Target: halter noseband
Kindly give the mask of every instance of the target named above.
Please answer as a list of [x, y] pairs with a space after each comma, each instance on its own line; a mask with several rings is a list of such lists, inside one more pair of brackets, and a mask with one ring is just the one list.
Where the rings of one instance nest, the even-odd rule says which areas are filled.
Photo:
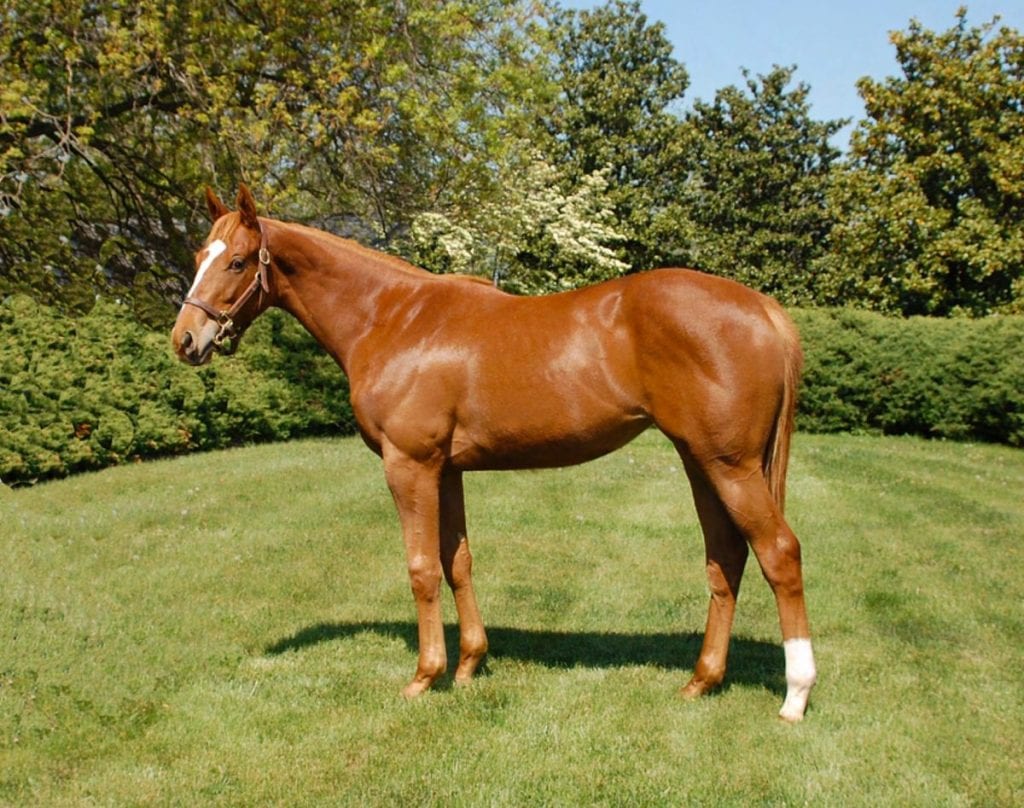
[[[225, 310], [220, 310], [208, 303], [196, 297], [188, 297], [183, 301], [183, 305], [189, 305], [199, 308], [216, 321], [220, 327], [212, 342], [217, 349], [229, 355], [235, 352], [238, 343], [235, 338], [239, 335], [233, 320], [241, 310], [258, 291], [269, 295], [269, 273], [271, 260], [268, 248], [266, 231], [260, 226], [259, 267], [252, 281], [235, 303]], [[223, 349], [222, 345], [228, 339], [232, 340], [231, 348]]]

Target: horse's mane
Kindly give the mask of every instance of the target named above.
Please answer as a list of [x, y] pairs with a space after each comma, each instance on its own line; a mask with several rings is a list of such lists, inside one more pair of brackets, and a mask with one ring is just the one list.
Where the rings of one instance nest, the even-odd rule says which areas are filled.
[[493, 287], [492, 282], [484, 277], [464, 274], [436, 274], [419, 267], [400, 257], [367, 247], [354, 240], [301, 224], [278, 222], [287, 230], [299, 231], [305, 237], [336, 249], [340, 248], [351, 253], [356, 253], [367, 262], [374, 265], [400, 271], [420, 279], [429, 278], [465, 281]]
[[480, 284], [493, 288], [494, 286], [493, 282], [485, 277], [458, 273], [457, 273], [440, 276], [457, 280]]

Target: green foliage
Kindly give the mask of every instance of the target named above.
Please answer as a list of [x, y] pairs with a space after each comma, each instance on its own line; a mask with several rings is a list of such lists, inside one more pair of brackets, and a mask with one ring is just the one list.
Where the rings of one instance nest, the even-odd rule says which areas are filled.
[[200, 194], [201, 186], [250, 181], [268, 210], [311, 222], [330, 223], [386, 245], [406, 230], [414, 214], [452, 196], [476, 196], [491, 180], [487, 166], [524, 133], [524, 111], [545, 94], [546, 72], [536, 69], [534, 4], [525, 0], [329, 2], [170, 4], [149, 0], [126, 5], [105, 0], [70, 3], [11, 0], [0, 19], [0, 101], [0, 295], [19, 290], [71, 311], [87, 310], [96, 292], [133, 301], [146, 320], [166, 324], [170, 307], [158, 306], [184, 291], [194, 245], [205, 233]]
[[831, 287], [821, 300], [853, 301], [888, 312], [941, 315], [958, 312], [980, 315], [999, 310], [1019, 310], [1024, 284], [1024, 177], [1020, 157], [1024, 147], [1024, 38], [1015, 30], [990, 24], [975, 28], [967, 26], [966, 10], [961, 8], [955, 28], [937, 34], [912, 21], [908, 30], [891, 35], [903, 76], [880, 81], [864, 78], [858, 85], [869, 115], [853, 135], [849, 167], [838, 174], [831, 203], [838, 223], [832, 237], [831, 255], [822, 262]]
[[661, 23], [649, 23], [636, 0], [611, 0], [606, 5], [584, 11], [554, 9], [546, 42], [537, 65], [538, 75], [546, 77], [546, 93], [537, 92], [528, 118], [536, 124], [491, 161], [492, 183], [486, 194], [451, 195], [428, 207], [416, 218], [406, 252], [417, 262], [433, 270], [454, 270], [500, 275], [504, 288], [520, 293], [553, 292], [666, 262], [664, 233], [655, 230], [656, 213], [670, 203], [675, 185], [668, 174], [669, 156], [675, 153], [679, 122], [671, 107], [680, 100], [688, 82], [685, 68], [672, 57], [672, 48]]
[[147, 325], [166, 327], [191, 273], [193, 249], [207, 231], [200, 191], [206, 183], [227, 191], [241, 179], [253, 186], [264, 212], [309, 223], [412, 258], [433, 269], [505, 274], [509, 288], [525, 292], [557, 289], [656, 265], [691, 265], [741, 280], [792, 304], [861, 306], [904, 315], [1024, 311], [1024, 106], [1024, 46], [1019, 32], [992, 24], [972, 29], [963, 10], [954, 29], [936, 34], [916, 22], [892, 36], [902, 76], [858, 84], [868, 110], [843, 161], [829, 142], [841, 122], [813, 120], [807, 85], [790, 86], [796, 68], [776, 68], [680, 113], [688, 76], [659, 22], [647, 19], [638, 0], [613, 0], [580, 12], [537, 0], [396, 0], [178, 4], [9, 0], [0, 16], [0, 240], [0, 297], [20, 291], [71, 314], [88, 311], [97, 295], [124, 301]]
[[660, 216], [665, 235], [674, 243], [679, 262], [739, 281], [775, 296], [786, 303], [811, 303], [818, 298], [811, 264], [822, 255], [832, 220], [825, 201], [832, 169], [840, 153], [829, 143], [844, 121], [818, 122], [810, 117], [809, 88], [805, 83], [788, 90], [795, 69], [776, 67], [769, 75], [747, 80], [747, 93], [734, 86], [719, 91], [712, 103], [698, 102], [687, 115], [673, 172], [681, 179], [678, 198]]
[[[1010, 28], [970, 27], [963, 9], [954, 28], [937, 34], [916, 23], [892, 35], [902, 76], [858, 84], [868, 110], [843, 161], [829, 143], [840, 123], [812, 120], [808, 88], [786, 67], [722, 90], [681, 119], [677, 107], [689, 80], [660, 23], [648, 21], [636, 0], [618, 0], [578, 13], [530, 0], [212, 3], [10, 0], [0, 15], [0, 260], [0, 477], [31, 480], [146, 457], [351, 427], [341, 374], [290, 320], [263, 318], [237, 358], [195, 373], [169, 358], [164, 334], [150, 334], [133, 323], [166, 326], [191, 274], [193, 249], [207, 231], [199, 189], [248, 179], [268, 213], [307, 222], [403, 253], [432, 270], [500, 274], [507, 289], [531, 294], [571, 287], [658, 264], [689, 264], [743, 281], [791, 304], [861, 306], [904, 315], [1015, 313], [1024, 309], [1024, 38]], [[844, 311], [801, 313], [809, 362], [800, 417], [805, 429], [901, 432], [1024, 444], [1019, 320], [893, 322]], [[53, 309], [37, 308], [10, 292], [27, 292]]]
[[[348, 384], [340, 370], [299, 325], [280, 311], [262, 316], [247, 334], [239, 354], [196, 371], [173, 358], [165, 335], [138, 328], [125, 306], [101, 301], [89, 315], [72, 319], [16, 295], [0, 307], [0, 480], [16, 483], [100, 468], [132, 460], [314, 434], [349, 434], [356, 428], [347, 398]], [[879, 432], [989, 441], [1024, 447], [1024, 361], [1018, 349], [1024, 338], [1024, 317], [1000, 317], [981, 320], [895, 319], [853, 310], [798, 310], [795, 314], [802, 333], [806, 359], [798, 426], [807, 431]]]
[[978, 320], [921, 318], [899, 319], [853, 310], [797, 310], [794, 315], [801, 331], [806, 360], [797, 424], [801, 429], [824, 432], [843, 431], [917, 435], [954, 439], [976, 439], [1024, 447], [1024, 358], [1019, 349], [1024, 339], [1024, 317], [996, 317]]
[[0, 304], [0, 438], [0, 480], [13, 483], [58, 476], [144, 458], [308, 434], [352, 432], [353, 422], [347, 400], [347, 384], [341, 372], [298, 325], [281, 314], [267, 315], [249, 331], [244, 349], [234, 361], [219, 362], [197, 373], [172, 357], [166, 335], [140, 329], [124, 306], [102, 301], [87, 316], [71, 319], [19, 295]]
[[576, 184], [599, 171], [607, 172], [610, 196], [621, 232], [626, 236], [623, 259], [635, 269], [648, 269], [665, 263], [667, 256], [662, 236], [656, 229], [656, 213], [672, 201], [677, 184], [671, 170], [671, 157], [678, 152], [679, 121], [674, 109], [682, 98], [689, 81], [685, 67], [672, 56], [672, 46], [661, 23], [648, 21], [636, 0], [612, 0], [588, 11], [566, 11], [554, 17], [553, 28], [557, 83], [561, 93], [552, 109], [543, 115], [549, 141], [540, 145]]

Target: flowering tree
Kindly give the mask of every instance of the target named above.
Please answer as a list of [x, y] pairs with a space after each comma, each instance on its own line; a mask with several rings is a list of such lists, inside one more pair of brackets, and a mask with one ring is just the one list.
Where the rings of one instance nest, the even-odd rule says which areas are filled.
[[623, 239], [615, 227], [615, 216], [607, 191], [606, 172], [596, 170], [571, 187], [558, 170], [536, 152], [525, 149], [512, 151], [526, 158], [512, 159], [503, 172], [498, 192], [482, 204], [460, 211], [423, 213], [415, 219], [412, 228], [414, 258], [420, 264], [435, 271], [465, 272], [493, 276], [503, 288], [520, 293], [537, 293], [557, 291], [621, 275], [630, 267], [617, 256], [614, 246]]

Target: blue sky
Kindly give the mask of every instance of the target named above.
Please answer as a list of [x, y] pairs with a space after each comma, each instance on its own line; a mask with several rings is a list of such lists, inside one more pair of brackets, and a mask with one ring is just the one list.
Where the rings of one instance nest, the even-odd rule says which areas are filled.
[[[683, 107], [688, 109], [694, 99], [712, 100], [716, 90], [731, 84], [743, 86], [742, 67], [748, 68], [753, 75], [768, 73], [774, 64], [796, 67], [795, 79], [811, 86], [812, 117], [821, 120], [844, 118], [862, 119], [864, 110], [854, 83], [863, 75], [878, 79], [899, 73], [888, 32], [906, 29], [911, 18], [917, 18], [926, 28], [943, 32], [954, 25], [956, 10], [966, 4], [970, 26], [982, 25], [998, 13], [1001, 23], [1024, 32], [1024, 0], [858, 0], [779, 0], [770, 3], [751, 0], [642, 0], [641, 7], [650, 20], [663, 21], [677, 59], [685, 64], [691, 79]], [[605, 4], [583, 0], [562, 0], [563, 7], [588, 8]], [[846, 146], [848, 129], [837, 139], [836, 146]]]

